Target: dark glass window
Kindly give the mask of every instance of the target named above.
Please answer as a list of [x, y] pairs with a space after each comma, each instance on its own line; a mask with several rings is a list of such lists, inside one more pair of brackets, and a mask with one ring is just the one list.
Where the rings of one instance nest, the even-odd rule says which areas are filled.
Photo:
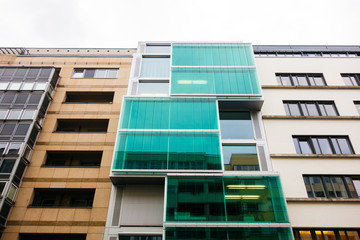
[[342, 77], [346, 86], [360, 86], [360, 74], [341, 74]]
[[1, 130], [0, 135], [12, 135], [13, 132], [15, 128], [16, 124], [10, 123], [12, 124], [8, 123], [4, 123], [6, 124], [3, 124], [3, 126]]
[[86, 240], [86, 234], [74, 234], [54, 233], [20, 233], [19, 238], [20, 236], [19, 240]]
[[162, 236], [145, 235], [119, 235], [119, 240], [161, 240], [162, 238]]
[[277, 79], [280, 85], [287, 86], [326, 86], [326, 83], [324, 78], [322, 74], [290, 74], [287, 73], [283, 74], [276, 74]]
[[1, 102], [3, 104], [11, 104], [13, 101], [16, 95], [15, 93], [5, 93], [3, 98]]
[[69, 207], [73, 208], [82, 207], [92, 207], [94, 195], [95, 193], [95, 189], [34, 189], [34, 198], [33, 202], [31, 206], [36, 207]]
[[109, 103], [113, 102], [114, 92], [66, 92], [66, 98], [65, 102], [70, 103]]
[[56, 131], [61, 132], [107, 132], [108, 124], [109, 120], [107, 119], [58, 119], [58, 126]]
[[260, 170], [257, 156], [256, 146], [223, 146], [222, 149], [225, 168], [226, 171], [258, 171]]
[[15, 159], [4, 159], [1, 164], [0, 171], [0, 173], [11, 173], [12, 170], [15, 163]]
[[100, 151], [48, 151], [45, 166], [50, 166], [54, 167], [63, 166], [71, 166], [92, 167], [96, 167], [100, 166], [102, 156], [102, 152]]
[[73, 78], [117, 78], [118, 73], [118, 69], [74, 69], [74, 71], [72, 77]]
[[250, 116], [250, 112], [232, 111], [220, 111], [220, 123], [221, 135], [222, 139], [253, 139], [254, 137], [251, 117]]
[[19, 135], [24, 136], [26, 135], [28, 130], [30, 126], [30, 124], [26, 123], [27, 124], [23, 123], [25, 124], [18, 124], [18, 126], [15, 132], [15, 135]]
[[36, 93], [32, 94], [31, 95], [28, 103], [31, 104], [37, 104], [35, 105], [39, 104], [42, 94], [34, 94]]
[[344, 136], [294, 136], [293, 139], [295, 146], [296, 152], [299, 154], [354, 154], [354, 152], [348, 137]]

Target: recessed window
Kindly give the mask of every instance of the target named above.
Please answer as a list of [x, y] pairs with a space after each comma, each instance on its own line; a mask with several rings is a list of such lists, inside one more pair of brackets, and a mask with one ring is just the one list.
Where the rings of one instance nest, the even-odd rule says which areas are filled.
[[276, 74], [276, 78], [277, 78], [279, 84], [285, 86], [326, 86], [325, 80], [322, 74]]
[[107, 132], [108, 124], [109, 120], [107, 119], [58, 119], [58, 125], [56, 131], [59, 132]]
[[65, 102], [68, 103], [111, 103], [113, 102], [114, 92], [66, 92], [66, 97]]
[[360, 74], [341, 74], [342, 77], [346, 86], [360, 86]]
[[318, 239], [325, 240], [333, 240], [337, 239], [342, 240], [359, 240], [360, 238], [359, 229], [294, 229], [294, 234], [295, 240], [320, 240]]
[[102, 155], [102, 151], [48, 151], [47, 154], [47, 158], [45, 163], [44, 166], [59, 167], [76, 167], [74, 166], [81, 167], [99, 167], [101, 162]]
[[309, 198], [359, 198], [360, 194], [360, 176], [332, 176], [322, 175], [320, 176], [304, 176], [304, 181], [307, 192]]
[[8, 152], [7, 154], [11, 155], [15, 155], [19, 154], [20, 149], [22, 144], [20, 143], [10, 143], [9, 150], [8, 148]]
[[164, 96], [169, 95], [169, 82], [155, 81], [144, 81], [139, 83], [138, 91], [138, 95], [161, 96]]
[[15, 159], [6, 159], [2, 160], [0, 168], [0, 173], [11, 173], [12, 170], [15, 163]]
[[117, 78], [118, 73], [118, 69], [74, 69], [74, 71], [72, 77], [73, 78]]
[[236, 111], [220, 111], [219, 116], [220, 114], [220, 120], [221, 138], [224, 139], [254, 139], [254, 137], [251, 117], [250, 116], [250, 112]]
[[34, 189], [34, 199], [31, 205], [33, 207], [44, 207], [42, 208], [51, 207], [64, 207], [75, 208], [88, 207], [92, 207], [95, 191], [95, 189]]
[[293, 139], [296, 149], [296, 153], [301, 154], [354, 154], [354, 152], [349, 139], [347, 136], [294, 136]]
[[223, 146], [222, 148], [223, 152], [223, 156], [225, 168], [226, 171], [258, 171], [260, 170], [258, 160], [256, 148], [256, 146]]
[[66, 240], [86, 240], [86, 234], [73, 234], [55, 233], [20, 233], [19, 236], [20, 237], [19, 240]]
[[119, 235], [119, 240], [162, 240], [162, 236], [160, 235], [154, 235], [156, 236], [152, 235]]
[[331, 101], [284, 101], [284, 104], [286, 115], [291, 116], [337, 116], [339, 115], [335, 106], [335, 103]]

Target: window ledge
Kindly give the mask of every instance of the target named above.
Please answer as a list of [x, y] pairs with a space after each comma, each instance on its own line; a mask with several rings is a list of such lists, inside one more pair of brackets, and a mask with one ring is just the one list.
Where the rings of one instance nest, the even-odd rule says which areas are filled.
[[344, 203], [348, 203], [359, 202], [360, 204], [360, 198], [286, 198], [286, 201], [289, 202], [319, 202], [317, 203], [324, 202], [331, 202]]
[[271, 158], [299, 158], [303, 159], [324, 158], [337, 158], [335, 159], [341, 158], [358, 159], [360, 158], [360, 154], [270, 154]]
[[262, 115], [263, 119], [282, 119], [280, 120], [287, 119], [294, 119], [301, 120], [305, 119], [322, 120], [360, 120], [360, 116], [294, 116], [276, 115]]
[[359, 90], [360, 88], [360, 86], [343, 86], [345, 85], [339, 86], [291, 86], [273, 85], [262, 85], [262, 89], [350, 89]]

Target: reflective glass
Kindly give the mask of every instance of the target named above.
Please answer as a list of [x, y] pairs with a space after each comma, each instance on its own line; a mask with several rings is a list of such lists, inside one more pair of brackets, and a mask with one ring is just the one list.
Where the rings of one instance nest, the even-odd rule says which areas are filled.
[[19, 143], [11, 143], [8, 151], [8, 154], [18, 154], [21, 146], [23, 144]]
[[9, 90], [19, 90], [21, 85], [21, 82], [12, 82], [10, 85]]
[[327, 116], [338, 116], [337, 112], [335, 108], [334, 104], [321, 104], [324, 106], [326, 113]]
[[47, 83], [46, 82], [42, 83], [44, 82], [39, 83], [39, 81], [36, 85], [35, 89], [33, 90], [45, 90], [46, 89]]
[[296, 85], [302, 86], [306, 86], [310, 85], [308, 84], [306, 76], [302, 76], [298, 75], [300, 76], [294, 76], [293, 78], [297, 80], [298, 84]]
[[174, 43], [172, 51], [172, 65], [175, 66], [255, 66], [253, 52], [252, 48], [250, 44], [232, 43], [220, 43], [216, 44], [206, 43]]
[[217, 110], [216, 99], [200, 98], [125, 98], [122, 117], [120, 127], [128, 129], [218, 129]]
[[171, 78], [171, 93], [174, 94], [244, 94], [248, 95], [255, 94], [260, 94], [261, 92], [255, 68], [248, 69], [230, 68], [173, 68]]
[[346, 198], [348, 197], [347, 193], [346, 188], [343, 181], [341, 177], [331, 177], [331, 181], [335, 191], [336, 195], [336, 197], [341, 198]]
[[0, 173], [11, 173], [12, 170], [15, 163], [15, 160], [11, 159], [4, 159], [2, 163], [0, 169]]
[[73, 78], [83, 78], [84, 74], [84, 69], [74, 69], [74, 71], [72, 77]]
[[281, 85], [287, 86], [291, 86], [292, 84], [290, 77], [291, 76], [279, 76], [279, 79], [281, 83]]
[[32, 90], [35, 83], [33, 82], [24, 82], [22, 88], [22, 90]]
[[0, 110], [0, 119], [5, 119], [5, 118], [7, 114], [8, 110]]
[[32, 119], [36, 110], [24, 110], [24, 112], [22, 116], [22, 119]]
[[330, 177], [326, 176], [323, 177], [324, 181], [325, 187], [328, 193], [328, 197], [336, 197], [336, 195], [330, 179]]
[[332, 147], [331, 149], [330, 143], [328, 138], [319, 138], [317, 139], [321, 150], [322, 155], [323, 154], [332, 154], [333, 152]]
[[338, 143], [342, 154], [353, 154], [353, 152], [350, 146], [350, 144], [347, 138], [337, 138], [337, 141]]
[[169, 95], [169, 83], [167, 82], [140, 82], [139, 84], [138, 91], [138, 95], [161, 96], [164, 96]]
[[170, 58], [144, 58], [142, 59], [141, 68], [141, 72], [140, 76], [146, 78], [169, 78], [170, 70]]
[[284, 199], [278, 177], [198, 177], [170, 177], [169, 175], [168, 180], [166, 212], [166, 221], [169, 222], [257, 222], [277, 222], [279, 223], [288, 222]]
[[20, 115], [22, 111], [23, 110], [11, 110], [9, 116], [8, 114], [8, 119], [19, 119]]
[[296, 152], [299, 154], [313, 154], [313, 151], [312, 150], [309, 142], [308, 139], [298, 139], [298, 141], [300, 149], [301, 152]]
[[347, 235], [349, 240], [360, 240], [360, 239], [359, 235], [357, 231], [346, 231]]
[[315, 197], [325, 197], [325, 193], [323, 188], [321, 178], [319, 177], [309, 177], [310, 183], [312, 187]]
[[106, 74], [107, 70], [105, 69], [96, 69], [95, 73], [94, 78], [106, 78]]
[[0, 90], [6, 90], [9, 83], [7, 82], [0, 82]]
[[256, 148], [255, 146], [223, 146], [222, 149], [225, 168], [226, 171], [256, 171], [260, 170], [259, 167]]
[[307, 103], [306, 105], [308, 113], [309, 113], [309, 116], [319, 116], [319, 113], [315, 103]]
[[220, 114], [220, 123], [221, 135], [222, 139], [254, 139], [254, 137], [251, 117], [249, 112], [235, 112], [221, 111]]
[[7, 143], [0, 143], [0, 154], [4, 154], [5, 149], [7, 145]]
[[82, 77], [87, 78], [94, 78], [95, 73], [96, 69], [86, 69], [82, 71], [85, 71], [84, 76]]
[[287, 104], [289, 108], [290, 114], [288, 115], [295, 116], [300, 116], [301, 114], [299, 106], [297, 103], [291, 103]]
[[301, 240], [312, 240], [311, 232], [309, 231], [299, 231], [300, 239]]
[[209, 133], [203, 132], [194, 133], [188, 132], [184, 133], [178, 132], [174, 133], [162, 132], [120, 132], [118, 138], [115, 153], [113, 169], [175, 169], [198, 170], [222, 170], [221, 163], [219, 137], [217, 133]]
[[171, 51], [171, 46], [167, 45], [147, 45], [146, 48], [146, 53], [170, 53]]

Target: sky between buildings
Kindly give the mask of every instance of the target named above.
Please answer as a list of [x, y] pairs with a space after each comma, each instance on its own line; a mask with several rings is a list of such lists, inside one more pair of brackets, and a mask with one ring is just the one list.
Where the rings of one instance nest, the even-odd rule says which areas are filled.
[[137, 41], [237, 41], [250, 42], [254, 44], [280, 44], [293, 45], [297, 44], [346, 45], [360, 45], [360, 0], [208, 0], [0, 0], [0, 47], [35, 47], [114, 48], [137, 47]]

